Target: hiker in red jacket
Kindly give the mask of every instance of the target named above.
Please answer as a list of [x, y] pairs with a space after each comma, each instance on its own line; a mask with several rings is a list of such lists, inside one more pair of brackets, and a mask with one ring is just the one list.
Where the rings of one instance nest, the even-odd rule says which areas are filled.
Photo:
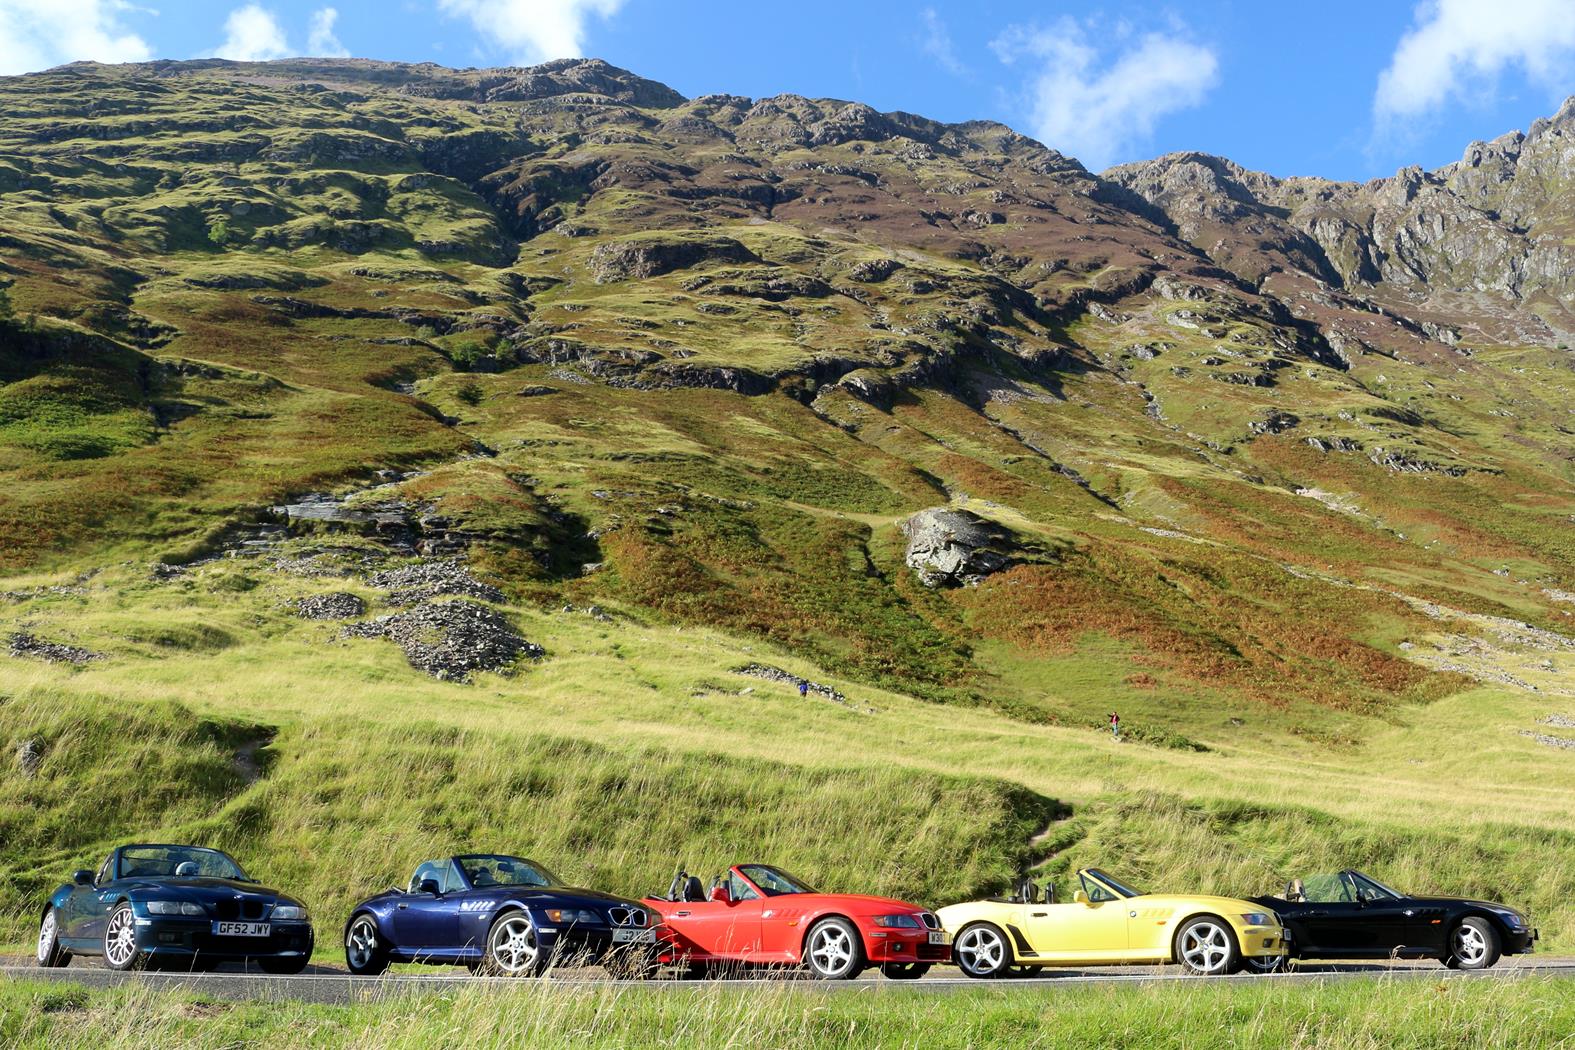
[[1109, 716], [1109, 724], [1114, 739], [1119, 740], [1121, 731], [1119, 715], [1115, 712], [1111, 712]]

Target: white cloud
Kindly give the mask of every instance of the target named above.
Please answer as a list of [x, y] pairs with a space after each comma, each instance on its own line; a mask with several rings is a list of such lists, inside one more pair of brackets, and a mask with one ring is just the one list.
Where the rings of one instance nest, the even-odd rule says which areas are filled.
[[1462, 96], [1512, 66], [1522, 66], [1529, 76], [1563, 90], [1569, 88], [1570, 63], [1575, 60], [1575, 11], [1568, 0], [1427, 0], [1416, 7], [1414, 26], [1400, 39], [1388, 66], [1380, 76], [1374, 100], [1374, 112], [1380, 123], [1422, 115], [1455, 96]]
[[438, 0], [440, 9], [448, 15], [465, 17], [485, 39], [489, 48], [501, 51], [518, 64], [533, 64], [552, 59], [582, 57], [589, 16], [609, 18], [622, 7], [624, 0]]
[[257, 4], [253, 3], [232, 10], [225, 24], [226, 39], [215, 53], [216, 57], [238, 61], [263, 61], [285, 57], [291, 54], [284, 30], [273, 13]]
[[307, 53], [315, 57], [349, 57], [350, 53], [339, 40], [335, 33], [335, 27], [338, 17], [338, 11], [332, 7], [326, 7], [313, 12], [310, 20]]
[[1213, 50], [1189, 40], [1183, 26], [1172, 24], [1167, 32], [1149, 32], [1138, 36], [1124, 23], [1100, 32], [1115, 45], [1102, 47], [1091, 41], [1088, 29], [1067, 17], [1047, 27], [1011, 27], [991, 44], [1001, 61], [1011, 65], [1034, 63], [1036, 67], [1027, 92], [1034, 135], [1050, 147], [1077, 158], [1092, 170], [1100, 170], [1124, 157], [1125, 151], [1148, 139], [1161, 116], [1199, 105], [1218, 79], [1218, 58]]
[[121, 22], [124, 15], [135, 12], [145, 14], [122, 0], [0, 0], [0, 75], [12, 75], [47, 68], [70, 61], [93, 60], [112, 63], [148, 60], [153, 55], [150, 46]]
[[920, 42], [920, 47], [923, 52], [936, 61], [941, 68], [954, 75], [961, 75], [967, 72], [966, 68], [956, 55], [954, 45], [948, 28], [934, 8], [926, 7], [920, 14], [924, 34]]

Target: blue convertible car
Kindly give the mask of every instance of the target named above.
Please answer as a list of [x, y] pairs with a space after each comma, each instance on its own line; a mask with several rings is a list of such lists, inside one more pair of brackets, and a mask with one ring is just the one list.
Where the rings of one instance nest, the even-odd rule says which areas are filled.
[[114, 849], [96, 874], [83, 869], [52, 895], [41, 916], [36, 961], [46, 967], [66, 966], [73, 954], [102, 955], [109, 967], [119, 970], [162, 965], [201, 970], [223, 961], [254, 961], [268, 973], [298, 973], [306, 967], [313, 949], [313, 932], [306, 909], [298, 900], [255, 883], [229, 855], [209, 848], [160, 844], [130, 844]]
[[565, 887], [550, 872], [532, 861], [506, 855], [474, 854], [422, 862], [403, 891], [395, 889], [363, 901], [353, 909], [345, 929], [346, 962], [353, 975], [381, 974], [393, 961], [460, 965], [501, 975], [537, 975], [553, 965], [600, 964], [619, 977], [644, 977], [655, 971], [656, 942], [651, 913], [640, 903], [592, 890]]

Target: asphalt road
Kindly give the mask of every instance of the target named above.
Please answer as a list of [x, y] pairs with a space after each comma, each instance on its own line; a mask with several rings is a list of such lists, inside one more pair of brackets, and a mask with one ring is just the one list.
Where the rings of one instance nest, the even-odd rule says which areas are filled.
[[[775, 971], [735, 980], [614, 982], [597, 970], [560, 970], [548, 979], [555, 985], [643, 987], [678, 993], [722, 986], [735, 987], [786, 981], [814, 991], [858, 990], [868, 994], [931, 994], [983, 988], [1047, 989], [1092, 984], [1130, 984], [1139, 986], [1174, 981], [1252, 982], [1270, 981], [1318, 983], [1333, 980], [1446, 980], [1510, 979], [1531, 975], [1575, 975], [1575, 958], [1530, 957], [1507, 958], [1490, 970], [1467, 973], [1448, 970], [1435, 962], [1310, 963], [1297, 966], [1287, 973], [1268, 976], [1242, 974], [1217, 978], [1192, 977], [1176, 967], [1051, 968], [1025, 978], [987, 982], [965, 978], [954, 968], [941, 966], [920, 981], [891, 981], [872, 970], [854, 982], [821, 982]], [[13, 956], [0, 963], [0, 980], [38, 980], [104, 987], [133, 981], [155, 987], [182, 988], [215, 1000], [287, 1000], [325, 1004], [342, 1004], [398, 996], [445, 993], [479, 985], [513, 985], [520, 979], [472, 976], [457, 968], [435, 967], [428, 972], [407, 972], [361, 979], [334, 967], [314, 966], [300, 976], [267, 975], [234, 967], [211, 973], [124, 973], [108, 970], [95, 960], [75, 959], [64, 969], [41, 969]]]

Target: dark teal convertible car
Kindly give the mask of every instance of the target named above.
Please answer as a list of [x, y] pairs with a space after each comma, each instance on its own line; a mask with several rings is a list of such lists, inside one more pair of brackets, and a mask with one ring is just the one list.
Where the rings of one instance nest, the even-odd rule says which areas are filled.
[[83, 869], [53, 894], [41, 914], [36, 959], [42, 967], [64, 967], [73, 955], [100, 955], [112, 969], [127, 970], [145, 967], [205, 969], [222, 962], [253, 961], [269, 973], [300, 973], [309, 962], [313, 948], [313, 932], [306, 908], [296, 899], [252, 881], [232, 858], [218, 850], [185, 845], [131, 844], [114, 849], [96, 874]]

